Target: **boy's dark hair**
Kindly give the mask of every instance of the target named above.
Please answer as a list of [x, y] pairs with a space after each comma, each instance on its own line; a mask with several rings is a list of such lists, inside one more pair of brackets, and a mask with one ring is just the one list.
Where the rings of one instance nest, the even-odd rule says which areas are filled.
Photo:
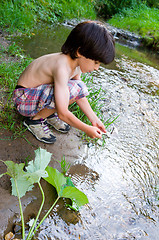
[[108, 64], [113, 61], [113, 60], [115, 56], [115, 42], [113, 37], [111, 33], [107, 31], [106, 26], [102, 23], [98, 21], [84, 21], [86, 22], [79, 23], [71, 32], [63, 45], [61, 49], [62, 53], [67, 54], [69, 54], [72, 59], [78, 58], [77, 57], [77, 51], [82, 55], [87, 58], [104, 63], [104, 64]]

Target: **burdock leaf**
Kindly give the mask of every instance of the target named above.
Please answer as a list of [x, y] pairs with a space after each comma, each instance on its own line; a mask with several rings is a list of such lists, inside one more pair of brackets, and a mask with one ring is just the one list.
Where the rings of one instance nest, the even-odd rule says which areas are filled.
[[72, 208], [75, 210], [79, 210], [79, 208], [87, 203], [88, 203], [88, 199], [86, 195], [82, 192], [76, 188], [69, 177], [64, 177], [64, 175], [58, 171], [58, 170], [48, 166], [46, 169], [47, 173], [48, 173], [48, 177], [44, 179], [56, 188], [57, 192], [59, 197], [63, 197], [68, 198], [72, 200]]
[[63, 197], [71, 199], [73, 204], [73, 209], [79, 210], [80, 207], [88, 203], [88, 199], [86, 195], [81, 191], [76, 188], [76, 187], [69, 186], [65, 188], [64, 187], [62, 194], [61, 198], [62, 197]]
[[[5, 161], [4, 163], [6, 164], [7, 168], [7, 172], [5, 174], [9, 175], [11, 177], [12, 189], [12, 195], [17, 196], [18, 196], [17, 191], [18, 188], [19, 196], [21, 197], [25, 195], [26, 191], [28, 191], [32, 189], [33, 187], [33, 185], [31, 181], [30, 182], [30, 177], [23, 169], [25, 165], [24, 163], [17, 164], [12, 161]], [[17, 183], [17, 187], [16, 189], [16, 185]]]
[[21, 176], [15, 179], [16, 178], [11, 178], [12, 188], [12, 195], [17, 196], [18, 196], [16, 186], [17, 183], [18, 193], [19, 191], [19, 196], [20, 198], [24, 196], [28, 190], [29, 191], [32, 190], [32, 189], [34, 186], [30, 180], [30, 176], [29, 178], [28, 174]]
[[27, 172], [23, 170], [23, 169], [25, 165], [24, 163], [17, 164], [12, 161], [7, 161], [3, 162], [5, 163], [7, 167], [7, 171], [6, 174], [7, 174], [11, 177], [12, 189], [12, 194], [16, 196], [18, 196], [18, 192], [20, 197], [21, 197], [25, 195], [26, 191], [30, 191], [33, 187], [34, 185], [32, 184], [39, 182], [41, 177], [45, 177], [48, 176], [46, 171], [45, 170], [46, 166], [47, 166], [51, 159], [51, 153], [50, 153], [43, 149], [40, 148], [35, 151], [35, 160], [30, 162], [29, 163], [28, 167], [26, 167], [27, 171]]
[[7, 173], [10, 177], [15, 178], [16, 178], [23, 175], [24, 174], [26, 173], [23, 171], [23, 169], [25, 165], [24, 163], [20, 163], [20, 164], [15, 163], [12, 161], [6, 161], [3, 163], [7, 166], [7, 170], [6, 175]]
[[32, 183], [36, 183], [39, 182], [41, 177], [47, 177], [48, 175], [45, 169], [48, 165], [51, 159], [51, 155], [53, 155], [45, 150], [46, 149], [39, 148], [36, 150], [35, 151], [35, 160], [30, 161], [27, 167], [26, 166], [27, 173], [30, 173], [30, 181], [31, 179]]
[[64, 185], [66, 184], [66, 179], [63, 174], [58, 171], [58, 170], [48, 166], [46, 169], [47, 173], [48, 173], [48, 177], [44, 178], [46, 181], [55, 187], [58, 194], [58, 196], [62, 197], [61, 196], [60, 193], [63, 186]]

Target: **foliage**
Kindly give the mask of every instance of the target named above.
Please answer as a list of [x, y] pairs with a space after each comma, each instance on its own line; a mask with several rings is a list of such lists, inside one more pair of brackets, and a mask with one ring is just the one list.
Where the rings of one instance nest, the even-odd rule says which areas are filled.
[[1, 76], [0, 80], [1, 92], [1, 98], [0, 105], [1, 103], [0, 114], [0, 128], [3, 128], [9, 130], [13, 132], [13, 138], [22, 137], [22, 136], [25, 138], [24, 132], [27, 130], [23, 127], [22, 122], [23, 117], [22, 116], [18, 116], [14, 108], [14, 106], [12, 100], [12, 96], [13, 90], [17, 84], [17, 80], [22, 72], [26, 67], [32, 60], [32, 59], [24, 55], [23, 51], [13, 43], [6, 48], [3, 48], [1, 45], [0, 52], [2, 61], [4, 57], [6, 59], [8, 60], [0, 63], [0, 70]]
[[145, 0], [145, 1], [147, 5], [148, 6], [154, 8], [159, 8], [159, 1], [153, 0]]
[[51, 159], [51, 154], [46, 151], [46, 150], [40, 148], [35, 151], [36, 156], [34, 161], [31, 161], [26, 169], [27, 169], [27, 171], [23, 171], [25, 163], [18, 164], [11, 161], [5, 161], [4, 163], [6, 164], [7, 168], [7, 172], [5, 173], [0, 175], [1, 178], [4, 174], [8, 174], [11, 178], [12, 188], [12, 195], [17, 196], [18, 198], [20, 210], [22, 225], [22, 234], [23, 240], [25, 240], [25, 228], [24, 219], [21, 201], [20, 198], [25, 195], [26, 192], [32, 190], [34, 183], [38, 183], [39, 186], [42, 193], [43, 198], [42, 203], [36, 218], [32, 227], [28, 235], [27, 240], [32, 239], [28, 237], [33, 234], [32, 233], [41, 211], [44, 203], [44, 194], [40, 184], [40, 181], [41, 177], [46, 177], [47, 175], [45, 169]]
[[[51, 153], [50, 153], [43, 149], [40, 148], [35, 151], [35, 159], [29, 162], [28, 166], [24, 169], [25, 164], [23, 163], [18, 164], [11, 161], [5, 161], [7, 168], [7, 172], [0, 175], [1, 178], [5, 173], [11, 177], [12, 189], [12, 195], [17, 196], [18, 198], [20, 210], [22, 225], [22, 236], [23, 240], [31, 240], [33, 236], [37, 230], [56, 204], [60, 197], [70, 198], [73, 204], [72, 204], [71, 208], [78, 210], [82, 206], [89, 202], [85, 194], [76, 188], [69, 177], [66, 177], [56, 169], [48, 166], [51, 159]], [[33, 224], [29, 231], [29, 232], [26, 238], [25, 234], [25, 228], [24, 219], [21, 201], [21, 197], [25, 195], [26, 192], [32, 190], [35, 183], [38, 183], [42, 196], [42, 202], [35, 220], [34, 219]], [[40, 183], [41, 178], [43, 178], [52, 185], [56, 188], [58, 194], [57, 198], [51, 207], [37, 226], [36, 225], [43, 207], [45, 199], [44, 193], [42, 187]]]
[[72, 207], [76, 210], [78, 211], [80, 207], [88, 203], [88, 200], [85, 194], [76, 188], [73, 184], [70, 177], [66, 177], [56, 169], [52, 169], [54, 168], [48, 166], [46, 169], [47, 173], [48, 173], [48, 177], [44, 178], [45, 180], [55, 187], [57, 191], [58, 197], [62, 197], [71, 199], [72, 201]]
[[150, 7], [154, 7], [159, 8], [159, 4], [157, 1], [153, 0], [111, 0], [113, 1], [105, 0], [94, 0], [94, 5], [97, 12], [97, 15], [101, 16], [107, 19], [111, 17], [113, 15], [117, 13], [120, 13], [123, 9], [132, 8], [136, 8], [143, 4], [148, 6]]
[[150, 8], [145, 5], [141, 5], [135, 8], [123, 9], [120, 14], [117, 14], [111, 18], [108, 22], [116, 27], [119, 27], [140, 34], [144, 39], [144, 40], [148, 46], [153, 46], [153, 48], [159, 49], [159, 10], [155, 8]]
[[62, 161], [57, 160], [60, 164], [62, 173], [65, 175], [68, 170], [70, 166], [70, 165], [67, 161], [66, 163], [65, 156], [62, 156], [64, 157], [60, 160]]
[[[101, 106], [100, 102], [101, 98], [100, 92], [101, 94], [101, 88], [97, 89], [94, 88], [93, 81], [93, 77], [88, 74], [84, 74], [83, 76], [82, 74], [82, 79], [86, 84], [88, 88], [89, 92], [89, 100], [88, 100], [93, 110], [97, 115], [99, 117], [102, 119], [102, 115], [100, 111]], [[69, 108], [71, 112], [72, 111], [75, 116], [79, 119], [87, 124], [90, 124], [90, 122], [86, 116], [81, 110], [75, 101]]]
[[95, 12], [93, 8], [93, 4], [91, 0], [85, 1], [87, 0], [64, 0], [60, 1], [56, 0], [57, 1], [47, 0], [13, 0], [15, 1], [9, 0], [7, 1], [3, 0], [0, 4], [0, 27], [3, 28], [8, 29], [9, 32], [13, 33], [17, 32], [21, 33], [29, 34], [31, 29], [40, 21], [46, 22], [52, 24], [60, 20], [75, 18], [96, 18]]

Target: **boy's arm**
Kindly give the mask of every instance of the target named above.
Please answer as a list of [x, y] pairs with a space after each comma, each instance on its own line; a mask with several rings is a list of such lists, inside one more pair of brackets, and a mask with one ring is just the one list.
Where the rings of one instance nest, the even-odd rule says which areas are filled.
[[[91, 107], [86, 97], [82, 98], [76, 101], [76, 102], [80, 108], [90, 121], [94, 127], [95, 126], [98, 127], [102, 132], [106, 132], [105, 126], [103, 124], [94, 112]], [[81, 80], [81, 72], [80, 70], [79, 74], [76, 75], [72, 78], [76, 80]]]
[[101, 138], [102, 134], [100, 129], [96, 126], [90, 126], [86, 124], [81, 121], [76, 117], [68, 110], [69, 100], [69, 90], [67, 84], [69, 76], [66, 75], [65, 71], [61, 72], [55, 76], [54, 81], [55, 90], [54, 91], [55, 98], [55, 102], [59, 118], [64, 121], [70, 125], [83, 131], [89, 136], [92, 138]]
[[76, 101], [76, 102], [80, 108], [90, 121], [94, 127], [95, 126], [98, 127], [102, 132], [106, 132], [105, 126], [104, 125], [100, 120], [92, 109], [86, 97], [82, 98]]

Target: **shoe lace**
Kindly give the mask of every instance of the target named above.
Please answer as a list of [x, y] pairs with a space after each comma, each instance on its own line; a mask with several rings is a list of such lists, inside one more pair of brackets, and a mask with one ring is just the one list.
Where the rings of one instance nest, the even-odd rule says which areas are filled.
[[60, 120], [57, 113], [54, 113], [54, 118], [57, 120], [55, 121]]
[[41, 118], [41, 120], [40, 118], [41, 124], [45, 134], [48, 134], [50, 131], [47, 124], [45, 119]]

